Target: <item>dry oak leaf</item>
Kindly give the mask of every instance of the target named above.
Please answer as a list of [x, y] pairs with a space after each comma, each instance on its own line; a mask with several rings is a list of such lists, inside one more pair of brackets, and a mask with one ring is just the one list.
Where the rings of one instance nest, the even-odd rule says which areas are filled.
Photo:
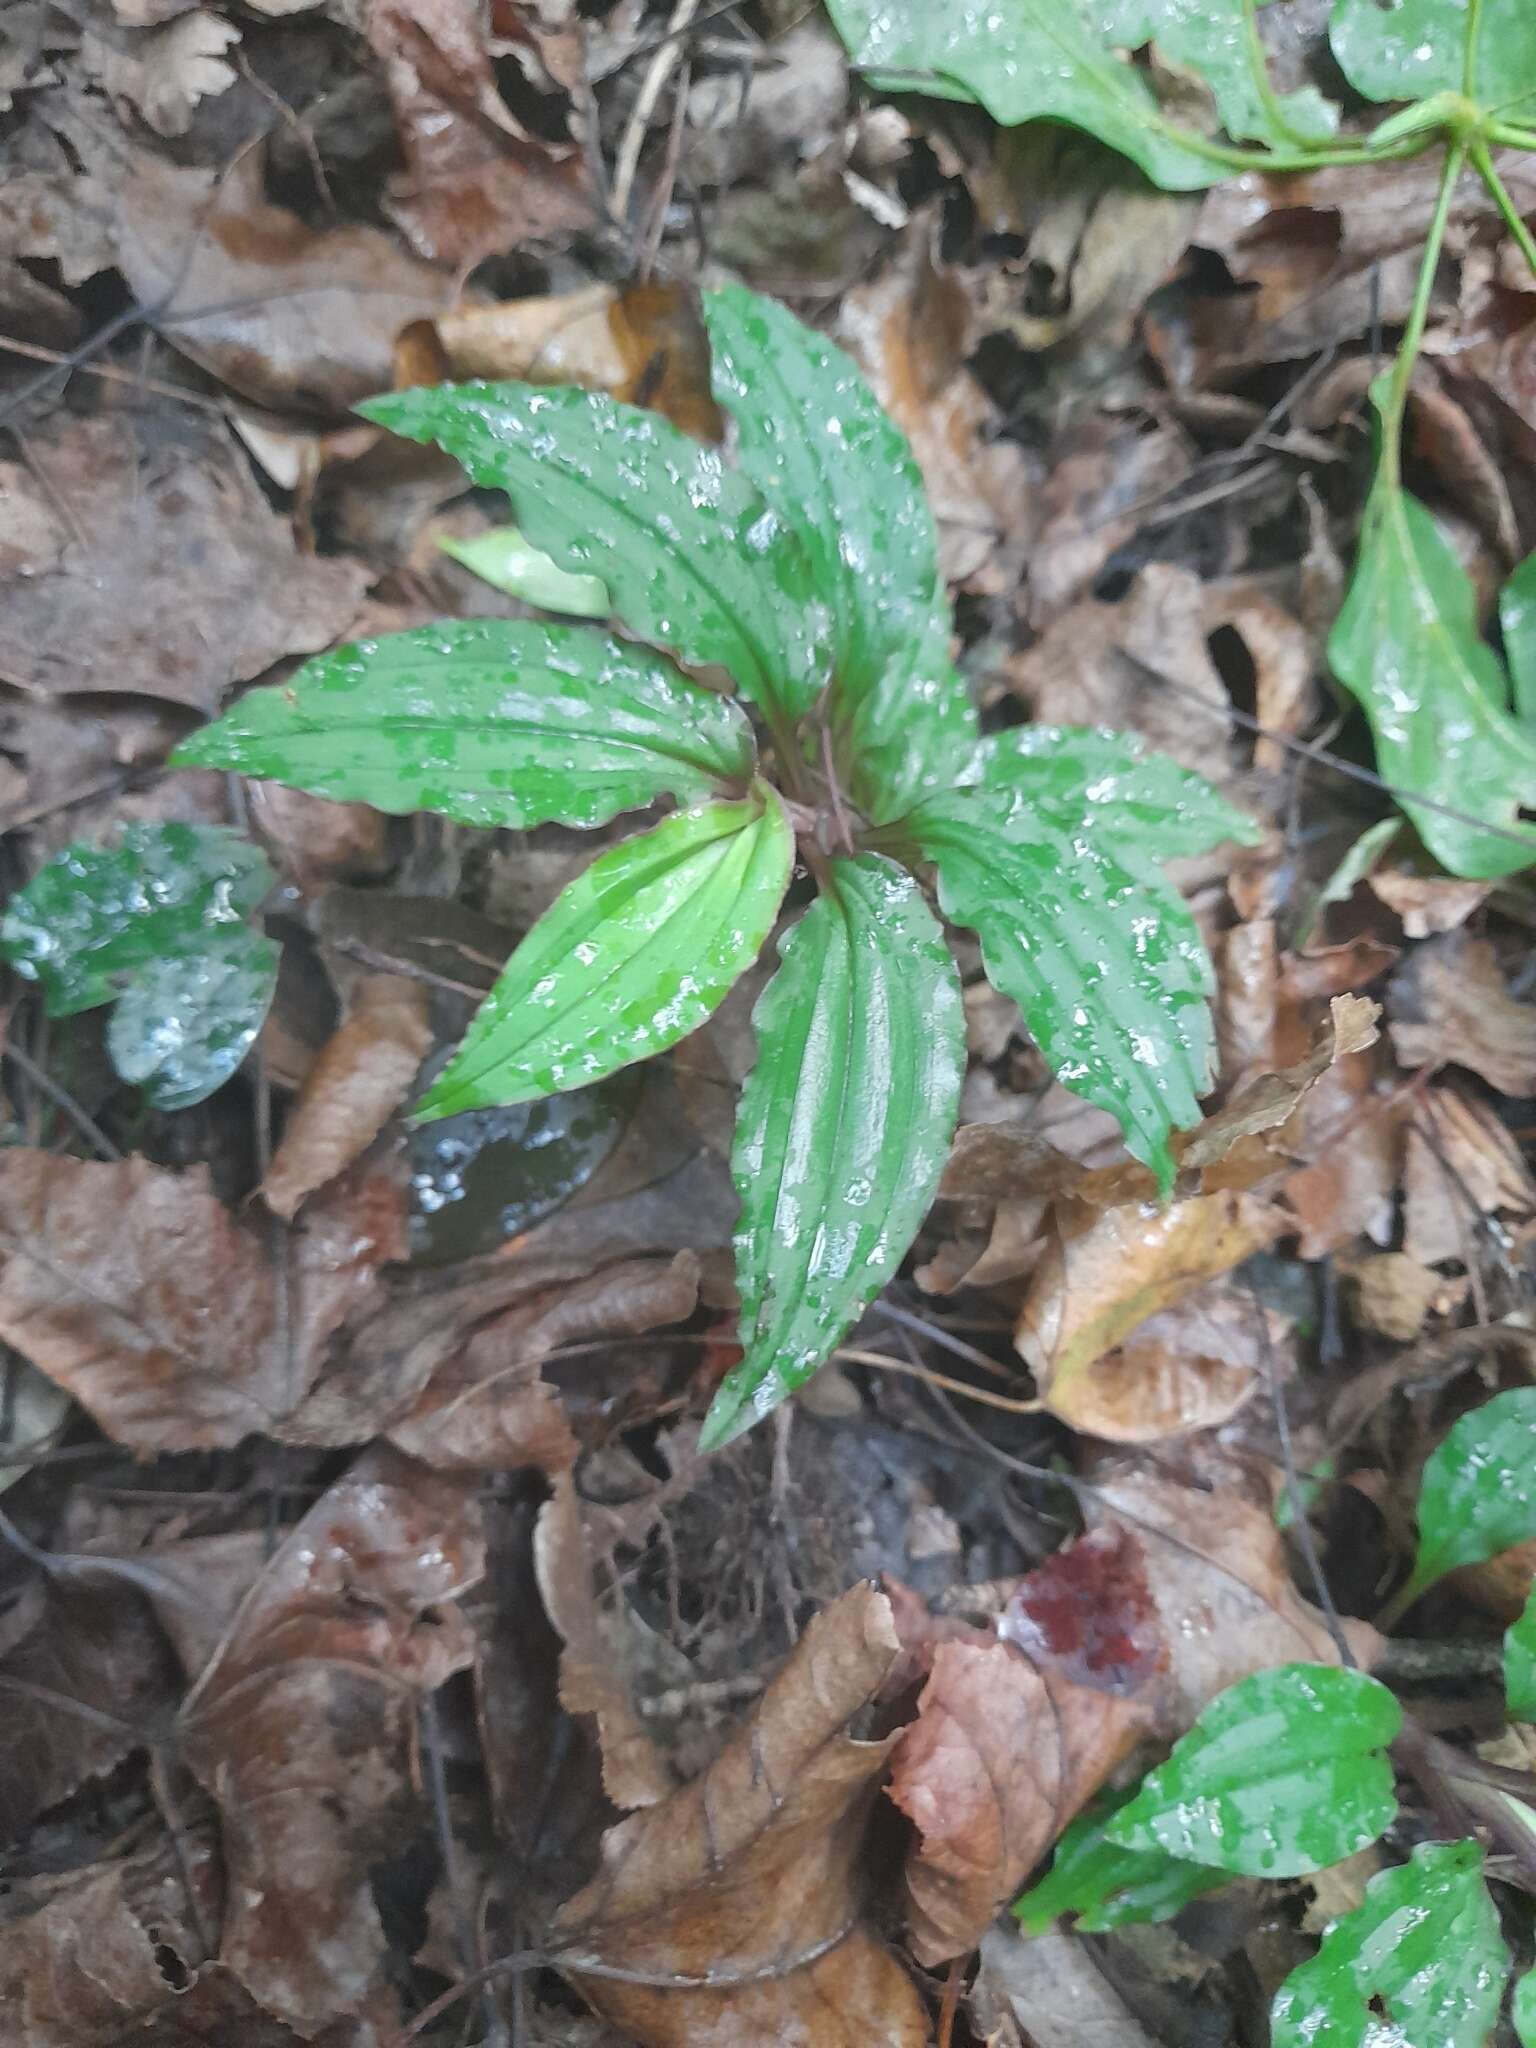
[[0, 1336], [81, 1403], [110, 1437], [146, 1454], [234, 1445], [252, 1432], [270, 1432], [314, 1380], [324, 1345], [346, 1315], [374, 1294], [380, 1263], [405, 1256], [403, 1189], [397, 1173], [359, 1170], [334, 1186], [289, 1242], [286, 1275], [279, 1270], [270, 1236], [237, 1220], [212, 1193], [206, 1168], [171, 1174], [139, 1158], [101, 1164], [19, 1148], [0, 1155]]
[[1389, 991], [1389, 1029], [1399, 1060], [1407, 1067], [1458, 1065], [1472, 1070], [1502, 1094], [1523, 1098], [1536, 1095], [1536, 1006], [1510, 997], [1492, 944], [1455, 931], [1415, 948], [1393, 978]]
[[[907, 1974], [859, 1918], [860, 1863], [865, 1823], [891, 1744], [857, 1741], [848, 1724], [874, 1697], [900, 1652], [889, 1603], [870, 1583], [855, 1586], [811, 1622], [792, 1656], [708, 1771], [658, 1804], [621, 1821], [604, 1839], [600, 1874], [557, 1915], [554, 1932], [561, 1966], [597, 2012], [650, 2048], [739, 2048], [759, 2042], [782, 2048], [923, 2048], [929, 2037], [923, 2010]], [[583, 1960], [640, 1978], [638, 1982], [583, 1973]]]
[[321, 1052], [303, 1085], [260, 1189], [267, 1206], [290, 1222], [306, 1197], [330, 1181], [362, 1155], [406, 1097], [433, 1039], [427, 985], [399, 976], [380, 974], [360, 977], [353, 990], [351, 1012]]
[[483, 1573], [483, 1543], [471, 1487], [384, 1449], [365, 1453], [292, 1529], [236, 1612], [223, 1641], [189, 1693], [179, 1716], [180, 1753], [221, 1810], [229, 1896], [218, 1956], [262, 2006], [306, 2036], [360, 2006], [377, 1982], [387, 1946], [372, 1892], [370, 1867], [397, 1848], [414, 1806], [411, 1769], [416, 1701], [473, 1661], [472, 1632], [455, 1602]]

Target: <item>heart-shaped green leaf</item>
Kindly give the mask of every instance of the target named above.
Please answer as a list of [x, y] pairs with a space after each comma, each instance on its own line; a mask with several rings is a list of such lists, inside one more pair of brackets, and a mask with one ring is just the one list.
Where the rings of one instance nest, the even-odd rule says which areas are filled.
[[1158, 862], [1202, 853], [1226, 841], [1253, 845], [1263, 836], [1256, 821], [1232, 805], [1202, 777], [1159, 752], [1150, 750], [1135, 736], [1098, 728], [1027, 725], [999, 733], [985, 742], [983, 786], [1020, 797], [1087, 833], [1133, 872], [1147, 861]]
[[587, 1085], [629, 1064], [667, 1049], [702, 1024], [757, 955], [776, 917], [790, 875], [794, 839], [781, 801], [760, 785], [748, 801], [707, 804], [671, 815], [649, 831], [611, 847], [565, 889], [514, 952], [448, 1066], [417, 1107], [418, 1117], [436, 1117]]
[[886, 859], [868, 854], [831, 863], [830, 886], [781, 942], [781, 964], [753, 1010], [759, 1057], [742, 1090], [731, 1161], [741, 1206], [736, 1243], [743, 1358], [723, 1383], [704, 1426], [704, 1447], [720, 1445], [768, 1413], [814, 1373], [849, 1326], [895, 1273], [934, 1195], [954, 1126], [964, 1065], [963, 1011], [957, 975], [938, 926], [912, 877]]
[[1172, 887], [1140, 860], [1134, 874], [1086, 831], [1006, 790], [973, 789], [924, 801], [897, 830], [938, 872], [940, 902], [947, 918], [976, 930], [989, 980], [999, 992], [1014, 999], [1045, 1058], [1065, 1086], [1118, 1117], [1131, 1152], [1154, 1168], [1165, 1187], [1172, 1182], [1169, 1132], [1199, 1121], [1198, 1097], [1209, 1084], [1214, 1045], [1208, 1000], [1214, 979], [1194, 917]]
[[1536, 1585], [1533, 1586], [1522, 1614], [1506, 1631], [1504, 1649], [1504, 1670], [1507, 1707], [1512, 1718], [1536, 1724]]
[[[1329, 39], [1341, 70], [1361, 96], [1378, 102], [1419, 101], [1440, 93], [1461, 94], [1511, 120], [1529, 119], [1536, 94], [1536, 13], [1527, 0], [1481, 0], [1470, 8], [1465, 0], [1397, 0], [1389, 9], [1376, 0], [1335, 0]], [[1475, 45], [1468, 51], [1468, 30], [1475, 30]]]
[[1528, 729], [1536, 729], [1536, 553], [1531, 554], [1516, 569], [1502, 588], [1499, 601], [1500, 623], [1510, 671], [1516, 715]]
[[189, 1107], [207, 1098], [235, 1073], [247, 1054], [268, 1011], [277, 982], [279, 951], [266, 935], [242, 924], [217, 926], [206, 933], [197, 952], [163, 957], [138, 969], [115, 1005], [108, 1027], [108, 1049], [118, 1074], [139, 1086], [153, 1106], [166, 1111]]
[[1369, 1881], [1362, 1905], [1331, 1924], [1315, 1956], [1290, 1973], [1274, 1999], [1271, 2016], [1271, 2048], [1372, 2048], [1398, 2042], [1405, 2048], [1485, 2048], [1499, 2010], [1508, 1963], [1497, 1915], [1482, 1874], [1483, 1851], [1476, 1841], [1419, 1844], [1407, 1865], [1380, 1872]]
[[1392, 1767], [1384, 1752], [1400, 1731], [1401, 1711], [1388, 1689], [1358, 1671], [1325, 1665], [1293, 1664], [1262, 1671], [1231, 1686], [1206, 1707], [1163, 1765], [1148, 1773], [1134, 1797], [1107, 1825], [1108, 1840], [1137, 1851], [1161, 1850], [1178, 1857], [1254, 1877], [1295, 1876], [1338, 1862], [1377, 1839], [1398, 1812]]
[[1484, 1561], [1536, 1535], [1536, 1388], [1523, 1388], [1499, 1395], [1459, 1419], [1426, 1462], [1421, 1480], [1418, 1507], [1419, 1545], [1412, 1576], [1393, 1604], [1400, 1613], [1453, 1568]]
[[[1379, 771], [1403, 793], [1403, 805], [1427, 846], [1451, 873], [1473, 877], [1504, 876], [1536, 861], [1536, 832], [1520, 828], [1520, 812], [1536, 788], [1536, 739], [1510, 717], [1508, 681], [1495, 654], [1478, 633], [1474, 587], [1424, 506], [1381, 473], [1366, 507], [1356, 567], [1327, 649], [1336, 677], [1360, 703], [1373, 729]], [[1457, 817], [1413, 802], [1419, 795], [1466, 815]], [[1504, 828], [1491, 833], [1472, 818]], [[1372, 392], [1381, 408], [1380, 380]]]
[[451, 621], [341, 648], [308, 663], [284, 685], [248, 692], [220, 720], [181, 745], [177, 762], [275, 778], [331, 798], [363, 801], [384, 812], [435, 811], [469, 825], [529, 828], [547, 821], [590, 828], [667, 793], [689, 803], [750, 776], [755, 752], [749, 722], [738, 706], [692, 682], [664, 658], [587, 627], [493, 620]]
[[801, 542], [741, 473], [728, 467], [719, 451], [699, 444], [659, 416], [574, 387], [546, 388], [515, 383], [470, 383], [407, 390], [375, 399], [358, 408], [365, 416], [409, 439], [437, 444], [456, 457], [476, 484], [508, 491], [527, 537], [566, 571], [600, 577], [612, 595], [615, 613], [632, 632], [697, 667], [719, 665], [771, 715], [792, 720], [814, 701], [829, 673], [828, 613]]
[[1133, 1794], [1128, 1792], [1097, 1804], [1072, 1822], [1057, 1843], [1050, 1871], [1015, 1903], [1012, 1911], [1030, 1936], [1042, 1934], [1063, 1914], [1074, 1913], [1078, 1932], [1099, 1933], [1124, 1925], [1162, 1922], [1176, 1915], [1189, 1901], [1229, 1881], [1226, 1872], [1174, 1857], [1157, 1847], [1147, 1851], [1127, 1850], [1107, 1840], [1104, 1827]]

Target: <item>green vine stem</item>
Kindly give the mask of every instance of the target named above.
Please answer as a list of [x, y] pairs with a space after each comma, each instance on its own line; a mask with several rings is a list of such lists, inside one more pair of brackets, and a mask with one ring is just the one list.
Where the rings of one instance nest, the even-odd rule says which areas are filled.
[[[1532, 273], [1536, 276], [1536, 240], [1515, 204], [1512, 196], [1494, 164], [1491, 152], [1486, 141], [1479, 139], [1471, 145], [1470, 160], [1498, 208], [1512, 237], [1521, 251]], [[1536, 147], [1536, 137], [1532, 137], [1531, 147]]]
[[1379, 404], [1382, 433], [1380, 483], [1392, 489], [1400, 488], [1402, 427], [1409, 390], [1426, 327], [1440, 256], [1457, 186], [1468, 155], [1468, 143], [1458, 140], [1448, 149], [1434, 211], [1427, 234], [1413, 301], [1387, 385]]

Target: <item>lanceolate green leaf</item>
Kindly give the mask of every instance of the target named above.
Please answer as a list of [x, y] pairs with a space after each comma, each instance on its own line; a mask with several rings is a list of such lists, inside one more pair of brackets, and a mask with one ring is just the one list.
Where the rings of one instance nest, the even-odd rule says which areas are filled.
[[1104, 729], [1027, 725], [1002, 732], [985, 742], [983, 786], [1018, 796], [1108, 848], [1128, 868], [1136, 872], [1144, 864], [1202, 853], [1226, 841], [1252, 845], [1263, 835], [1256, 821], [1233, 806], [1202, 778], [1161, 753], [1147, 750], [1138, 738]]
[[1536, 1585], [1533, 1586], [1522, 1615], [1505, 1633], [1504, 1665], [1507, 1707], [1512, 1718], [1536, 1724]]
[[[1403, 803], [1429, 850], [1454, 874], [1481, 878], [1507, 875], [1536, 861], [1536, 831], [1520, 828], [1519, 812], [1536, 788], [1536, 737], [1523, 731], [1509, 715], [1507, 681], [1495, 655], [1478, 634], [1474, 588], [1424, 506], [1381, 474], [1367, 504], [1355, 573], [1329, 641], [1329, 660], [1337, 677], [1363, 707], [1373, 730], [1380, 773], [1404, 793]], [[1414, 803], [1413, 796], [1427, 797], [1466, 815], [1466, 820]], [[1516, 837], [1488, 831], [1472, 818], [1502, 827]]]
[[964, 1065], [963, 1014], [958, 979], [940, 930], [913, 879], [889, 860], [870, 854], [831, 863], [831, 885], [781, 943], [781, 964], [753, 1011], [759, 1057], [743, 1088], [731, 1163], [742, 1208], [736, 1242], [743, 1359], [729, 1374], [706, 1420], [703, 1444], [716, 1446], [750, 1426], [806, 1381], [899, 1265], [933, 1197], [952, 1135]]
[[229, 1079], [244, 1060], [268, 1011], [277, 982], [278, 946], [248, 925], [219, 925], [206, 933], [198, 952], [164, 957], [139, 968], [115, 1006], [108, 1027], [108, 1049], [119, 1076], [141, 1088], [149, 1102], [161, 1110], [177, 1110], [201, 1102]]
[[1314, 1664], [1293, 1664], [1262, 1671], [1231, 1686], [1207, 1706], [1164, 1764], [1149, 1773], [1130, 1802], [1107, 1825], [1108, 1838], [1126, 1848], [1166, 1853], [1253, 1877], [1301, 1875], [1344, 1859], [1377, 1838], [1397, 1814], [1393, 1770], [1384, 1752], [1400, 1731], [1401, 1711], [1388, 1689], [1357, 1670]]
[[719, 665], [772, 716], [795, 717], [813, 701], [829, 674], [827, 615], [802, 544], [741, 473], [728, 467], [718, 451], [695, 442], [661, 417], [573, 387], [546, 388], [515, 383], [473, 383], [409, 390], [370, 400], [359, 411], [406, 438], [440, 445], [459, 460], [476, 484], [508, 491], [529, 541], [568, 571], [597, 576], [609, 587], [616, 614], [633, 632], [696, 666]]
[[[1527, 0], [1481, 0], [1470, 8], [1467, 0], [1398, 0], [1390, 9], [1377, 0], [1336, 0], [1329, 37], [1340, 68], [1361, 96], [1380, 102], [1421, 100], [1442, 92], [1459, 93], [1513, 121], [1528, 120], [1536, 93], [1536, 13]], [[1468, 55], [1468, 29], [1476, 22], [1476, 44]]]
[[1500, 1394], [1459, 1419], [1425, 1463], [1418, 1505], [1419, 1547], [1411, 1579], [1395, 1603], [1400, 1611], [1453, 1568], [1484, 1561], [1536, 1535], [1536, 1386]]
[[1122, 1848], [1108, 1840], [1104, 1830], [1116, 1811], [1132, 1796], [1128, 1793], [1098, 1804], [1071, 1823], [1057, 1844], [1050, 1871], [1017, 1901], [1012, 1910], [1027, 1934], [1038, 1935], [1064, 1914], [1074, 1913], [1078, 1932], [1105, 1932], [1124, 1925], [1162, 1922], [1174, 1916], [1191, 1900], [1227, 1882], [1227, 1873], [1202, 1864], [1177, 1859], [1158, 1847], [1144, 1852]]
[[1516, 714], [1529, 731], [1536, 732], [1536, 554], [1531, 554], [1519, 565], [1502, 589], [1499, 602], [1501, 626], [1512, 682]]
[[329, 798], [359, 800], [385, 812], [435, 811], [469, 825], [527, 828], [549, 821], [588, 828], [668, 793], [688, 803], [751, 776], [754, 749], [749, 721], [732, 702], [690, 681], [666, 659], [587, 627], [479, 619], [452, 621], [346, 647], [307, 663], [288, 683], [246, 693], [222, 719], [181, 746], [177, 761], [279, 779]]
[[781, 801], [760, 786], [749, 800], [704, 805], [671, 815], [649, 831], [612, 847], [571, 883], [518, 947], [473, 1021], [457, 1053], [417, 1108], [419, 1117], [437, 1117], [582, 1086], [670, 1047], [704, 1022], [759, 951], [775, 919], [790, 873], [794, 841]]
[[1508, 1961], [1496, 1912], [1482, 1874], [1483, 1851], [1476, 1841], [1419, 1844], [1408, 1864], [1378, 1873], [1368, 1884], [1363, 1903], [1327, 1929], [1317, 1954], [1292, 1972], [1275, 1997], [1271, 2017], [1271, 2048], [1368, 2048], [1368, 2044], [1399, 2043], [1414, 2048], [1486, 2048], [1500, 2006]]
[[110, 1001], [136, 973], [155, 962], [199, 955], [212, 928], [241, 923], [259, 904], [273, 883], [270, 867], [258, 848], [223, 828], [172, 822], [128, 827], [114, 846], [100, 849], [77, 843], [55, 856], [11, 902], [0, 925], [0, 953], [22, 976], [40, 983], [50, 1015], [70, 1016]]
[[1214, 1047], [1208, 999], [1212, 984], [1210, 964], [1193, 917], [1172, 886], [1139, 863], [1135, 876], [1092, 836], [1003, 791], [965, 790], [923, 802], [896, 831], [937, 868], [940, 901], [947, 918], [978, 933], [989, 981], [1019, 1004], [1030, 1032], [1063, 1085], [1118, 1117], [1132, 1153], [1152, 1166], [1165, 1186], [1172, 1182], [1169, 1133], [1199, 1120], [1198, 1097], [1208, 1085]]

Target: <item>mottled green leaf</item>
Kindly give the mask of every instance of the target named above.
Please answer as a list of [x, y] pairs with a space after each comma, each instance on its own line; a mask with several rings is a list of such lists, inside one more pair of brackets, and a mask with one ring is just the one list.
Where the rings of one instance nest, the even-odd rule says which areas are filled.
[[1014, 1903], [1013, 1911], [1028, 1935], [1042, 1934], [1063, 1914], [1075, 1914], [1078, 1932], [1104, 1933], [1122, 1925], [1165, 1922], [1193, 1899], [1229, 1881], [1226, 1872], [1174, 1857], [1158, 1847], [1143, 1851], [1125, 1849], [1107, 1840], [1105, 1829], [1112, 1816], [1133, 1796], [1129, 1791], [1100, 1802], [1071, 1823], [1057, 1843], [1050, 1871]]
[[454, 620], [344, 647], [308, 663], [283, 685], [247, 692], [224, 717], [183, 744], [176, 761], [290, 782], [328, 798], [363, 801], [384, 812], [435, 811], [470, 825], [527, 828], [546, 822], [592, 827], [668, 793], [688, 803], [751, 775], [754, 749], [749, 721], [734, 703], [692, 682], [664, 658], [588, 627], [528, 622]]
[[[1380, 772], [1403, 793], [1402, 803], [1429, 849], [1454, 874], [1481, 878], [1507, 875], [1536, 861], [1536, 833], [1526, 829], [1515, 839], [1484, 829], [1484, 822], [1515, 831], [1536, 787], [1536, 737], [1523, 731], [1509, 715], [1507, 680], [1494, 652], [1479, 636], [1473, 585], [1424, 506], [1381, 474], [1366, 507], [1355, 571], [1329, 641], [1328, 657], [1338, 679], [1360, 703], [1372, 727]], [[1465, 819], [1413, 802], [1415, 795], [1452, 807]]]
[[[1389, 7], [1376, 0], [1335, 0], [1329, 39], [1341, 70], [1361, 96], [1379, 102], [1418, 101], [1440, 93], [1465, 94], [1476, 103], [1514, 121], [1528, 117], [1536, 90], [1536, 11], [1527, 0], [1480, 0], [1470, 8], [1467, 0], [1397, 0]], [[1477, 41], [1468, 56], [1468, 30], [1475, 20]]]
[[1498, 2013], [1508, 1962], [1495, 1909], [1482, 1874], [1483, 1851], [1476, 1841], [1419, 1844], [1408, 1864], [1380, 1872], [1368, 1883], [1362, 1904], [1329, 1926], [1316, 1955], [1291, 1972], [1274, 1999], [1271, 2017], [1271, 2048], [1485, 2048]]
[[491, 586], [522, 601], [548, 611], [584, 618], [606, 618], [613, 608], [606, 585], [596, 576], [571, 574], [527, 541], [520, 528], [510, 523], [465, 539], [442, 537], [437, 545]]
[[964, 1069], [963, 1012], [957, 975], [939, 928], [912, 877], [887, 859], [868, 854], [831, 863], [831, 885], [781, 942], [781, 964], [753, 1011], [759, 1057], [742, 1090], [731, 1164], [741, 1206], [736, 1243], [743, 1361], [728, 1374], [706, 1421], [703, 1444], [719, 1445], [760, 1419], [812, 1375], [858, 1315], [895, 1273], [933, 1198], [953, 1130]]
[[1202, 853], [1226, 841], [1254, 845], [1263, 835], [1256, 821], [1226, 800], [1202, 777], [1132, 736], [1101, 728], [1026, 725], [997, 734], [985, 743], [983, 786], [1017, 796], [1105, 846], [1124, 865], [1134, 871], [1148, 860], [1156, 862]]
[[1511, 676], [1516, 714], [1527, 727], [1536, 728], [1536, 553], [1531, 554], [1517, 567], [1501, 591], [1499, 604], [1502, 633]]
[[1163, 1765], [1148, 1773], [1132, 1800], [1107, 1824], [1108, 1839], [1139, 1852], [1160, 1848], [1172, 1855], [1257, 1878], [1300, 1875], [1342, 1860], [1375, 1840], [1398, 1812], [1392, 1767], [1384, 1752], [1400, 1731], [1401, 1711], [1388, 1689], [1357, 1670], [1301, 1662], [1259, 1672], [1228, 1688], [1206, 1707]]
[[1413, 1574], [1395, 1603], [1401, 1611], [1453, 1568], [1484, 1561], [1536, 1535], [1536, 1386], [1500, 1394], [1460, 1418], [1426, 1461], [1421, 1481], [1418, 1508], [1419, 1544]]
[[108, 1049], [118, 1074], [139, 1086], [152, 1104], [165, 1111], [187, 1108], [207, 1098], [236, 1072], [249, 1050], [270, 1006], [278, 977], [279, 951], [272, 941], [248, 925], [222, 925], [207, 931], [197, 952], [166, 956], [137, 970], [115, 1006], [108, 1027]]
[[704, 1022], [759, 951], [776, 917], [790, 874], [794, 840], [781, 802], [761, 788], [747, 801], [707, 804], [669, 816], [657, 826], [608, 850], [566, 888], [518, 947], [476, 1016], [454, 1058], [417, 1107], [419, 1117], [436, 1117], [581, 1086], [670, 1047]]
[[1511, 2021], [1522, 2048], [1536, 2048], [1536, 1969], [1526, 1971], [1516, 1982], [1511, 1999]]
[[830, 724], [835, 752], [855, 803], [872, 825], [881, 826], [900, 818], [920, 799], [977, 779], [981, 747], [978, 723], [967, 685], [950, 658], [951, 625], [947, 605], [932, 615], [925, 629], [894, 654], [876, 682], [859, 692], [834, 690]]
[[1533, 1585], [1523, 1613], [1506, 1632], [1504, 1644], [1504, 1670], [1507, 1705], [1511, 1717], [1536, 1724], [1536, 1585]]
[[769, 712], [790, 719], [816, 698], [829, 673], [828, 613], [800, 540], [718, 450], [701, 445], [659, 416], [574, 387], [546, 388], [516, 383], [472, 383], [407, 390], [371, 400], [358, 410], [407, 439], [436, 443], [456, 457], [476, 484], [508, 491], [527, 538], [569, 572], [597, 575], [610, 591], [616, 616], [635, 634], [697, 666], [718, 665]]
[[1015, 1000], [1048, 1063], [1065, 1086], [1118, 1117], [1131, 1151], [1154, 1168], [1165, 1188], [1172, 1180], [1169, 1133], [1199, 1121], [1198, 1097], [1209, 1084], [1213, 1053], [1210, 963], [1195, 921], [1175, 889], [1143, 860], [1134, 874], [1090, 834], [1003, 790], [964, 790], [923, 802], [897, 830], [921, 858], [937, 866], [940, 902], [948, 918], [977, 932], [988, 977], [997, 991]]
[[136, 972], [154, 962], [199, 955], [212, 928], [242, 922], [262, 901], [274, 879], [266, 859], [255, 846], [224, 828], [172, 822], [127, 827], [116, 845], [102, 849], [76, 843], [54, 857], [11, 902], [0, 925], [0, 953], [23, 977], [40, 983], [50, 1015], [70, 1016], [110, 1001]]
[[1244, 0], [1088, 0], [1087, 13], [1102, 40], [1119, 49], [1136, 50], [1151, 43], [1164, 62], [1202, 80], [1212, 93], [1223, 127], [1234, 137], [1282, 148], [1295, 140], [1325, 142], [1338, 125], [1338, 108], [1311, 86], [1280, 95], [1270, 86], [1256, 20], [1258, 5], [1246, 6]]

